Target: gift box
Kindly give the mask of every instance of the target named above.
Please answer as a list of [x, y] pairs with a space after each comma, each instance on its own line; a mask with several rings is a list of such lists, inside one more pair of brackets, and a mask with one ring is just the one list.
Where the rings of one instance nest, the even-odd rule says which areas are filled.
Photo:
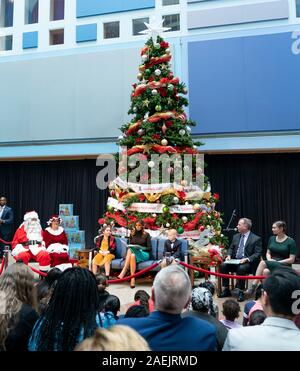
[[72, 216], [73, 214], [73, 204], [59, 204], [59, 215], [62, 216]]

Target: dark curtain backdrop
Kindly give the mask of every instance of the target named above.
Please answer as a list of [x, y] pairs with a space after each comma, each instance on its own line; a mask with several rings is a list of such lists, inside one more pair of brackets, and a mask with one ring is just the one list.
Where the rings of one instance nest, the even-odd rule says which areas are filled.
[[[298, 252], [300, 245], [300, 219], [297, 214], [300, 204], [300, 153], [294, 154], [258, 154], [236, 155], [206, 155], [205, 160], [207, 164], [206, 173], [210, 178], [212, 186], [212, 191], [220, 193], [220, 201], [217, 208], [224, 213], [225, 225], [229, 220], [233, 209], [237, 209], [237, 216], [232, 227], [236, 226], [238, 217], [246, 216], [253, 220], [253, 231], [262, 237], [265, 248], [269, 237], [272, 233], [271, 228], [273, 220], [283, 219], [287, 222], [289, 235], [297, 240]], [[92, 246], [92, 241], [98, 229], [97, 221], [105, 209], [106, 200], [108, 193], [97, 189], [96, 184], [96, 175], [99, 170], [95, 160], [71, 160], [67, 161], [6, 162], [0, 162], [0, 194], [6, 195], [9, 206], [13, 207], [15, 214], [15, 229], [22, 221], [24, 212], [35, 209], [39, 213], [43, 227], [51, 214], [58, 212], [58, 204], [63, 203], [74, 203], [74, 215], [79, 215], [80, 228], [86, 231], [86, 239], [87, 247]]]
[[26, 211], [35, 210], [38, 212], [43, 228], [47, 227], [46, 223], [51, 215], [58, 212], [59, 204], [70, 203], [74, 204], [74, 215], [79, 215], [79, 225], [81, 230], [85, 230], [86, 236], [86, 247], [93, 247], [93, 239], [96, 234], [99, 227], [97, 221], [105, 209], [107, 195], [107, 191], [100, 191], [96, 185], [96, 176], [101, 167], [96, 167], [96, 160], [69, 160], [67, 161], [44, 161], [12, 162], [0, 162], [0, 194], [6, 196], [8, 200], [8, 205], [13, 208], [15, 216], [15, 230], [23, 220], [23, 216]]
[[266, 249], [268, 240], [272, 233], [271, 227], [273, 222], [277, 220], [285, 220], [287, 223], [287, 234], [296, 240], [299, 257], [300, 243], [300, 219], [298, 215], [300, 203], [300, 153], [270, 154], [206, 155], [205, 160], [207, 165], [206, 173], [210, 178], [213, 192], [218, 192], [220, 195], [220, 201], [217, 207], [219, 210], [223, 211], [225, 224], [227, 224], [230, 218], [233, 209], [237, 209], [237, 217], [234, 221], [233, 227], [236, 226], [238, 218], [243, 217], [249, 217], [253, 222], [252, 231], [262, 237], [264, 250]]

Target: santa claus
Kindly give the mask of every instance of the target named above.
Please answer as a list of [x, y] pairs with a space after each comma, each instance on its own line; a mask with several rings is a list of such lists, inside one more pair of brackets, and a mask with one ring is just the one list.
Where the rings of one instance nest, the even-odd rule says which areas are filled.
[[48, 271], [50, 267], [50, 258], [49, 254], [46, 250], [42, 235], [42, 230], [39, 219], [38, 214], [34, 211], [30, 211], [32, 212], [27, 212], [24, 216], [24, 221], [15, 233], [12, 243], [12, 255], [15, 260], [21, 260], [27, 265], [31, 259], [39, 263], [39, 267], [41, 271]]
[[68, 247], [68, 241], [67, 236], [62, 226], [61, 227], [62, 219], [57, 215], [53, 215], [47, 223], [49, 227], [46, 228], [43, 232], [43, 238], [47, 250], [50, 255], [51, 259], [51, 268], [59, 265], [64, 264], [70, 263], [70, 259], [68, 253], [69, 248]]

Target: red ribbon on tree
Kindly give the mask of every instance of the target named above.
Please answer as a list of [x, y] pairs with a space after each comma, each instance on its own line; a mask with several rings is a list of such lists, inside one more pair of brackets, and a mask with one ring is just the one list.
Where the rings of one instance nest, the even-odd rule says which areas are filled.
[[166, 54], [161, 57], [152, 57], [149, 62], [145, 66], [146, 69], [152, 66], [163, 63], [169, 62], [171, 59], [172, 58], [170, 54]]
[[140, 128], [142, 121], [140, 120], [138, 121], [137, 122], [130, 125], [128, 130], [126, 131], [126, 135], [128, 136], [132, 134], [137, 131]]

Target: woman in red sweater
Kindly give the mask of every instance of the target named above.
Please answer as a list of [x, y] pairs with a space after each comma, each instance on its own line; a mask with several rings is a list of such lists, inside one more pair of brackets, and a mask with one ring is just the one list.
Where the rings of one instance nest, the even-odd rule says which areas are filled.
[[50, 255], [51, 259], [51, 267], [54, 267], [58, 265], [63, 264], [70, 263], [70, 260], [68, 252], [69, 248], [68, 247], [68, 241], [67, 236], [62, 226], [60, 225], [62, 221], [58, 215], [53, 215], [47, 223], [49, 226], [43, 232], [43, 237], [45, 244], [47, 250]]

